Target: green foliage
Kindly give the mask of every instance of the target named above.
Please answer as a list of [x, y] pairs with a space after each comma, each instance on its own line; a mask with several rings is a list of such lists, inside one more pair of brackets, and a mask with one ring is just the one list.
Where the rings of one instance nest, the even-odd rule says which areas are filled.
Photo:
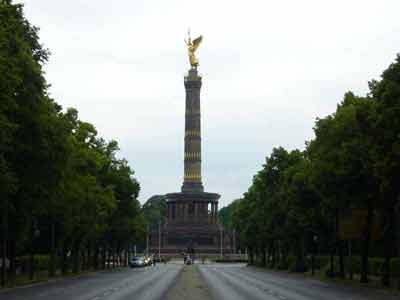
[[[71, 108], [64, 111], [47, 93], [48, 86], [42, 69], [49, 56], [49, 51], [43, 48], [39, 41], [38, 29], [30, 24], [23, 14], [23, 4], [13, 4], [9, 1], [0, 1], [0, 176], [1, 242], [11, 251], [7, 254], [14, 261], [17, 254], [26, 254], [36, 248], [47, 253], [52, 252], [54, 257], [58, 251], [65, 257], [72, 251], [74, 257], [79, 259], [79, 253], [85, 251], [90, 253], [104, 249], [118, 254], [132, 243], [144, 239], [146, 229], [144, 217], [140, 204], [137, 199], [141, 187], [134, 177], [134, 172], [126, 160], [117, 158], [118, 144], [115, 140], [107, 142], [99, 136], [94, 125], [80, 120], [76, 109]], [[46, 269], [50, 263], [49, 256], [36, 256], [38, 269]], [[23, 256], [18, 259], [25, 261], [27, 257]], [[15, 273], [14, 265], [10, 273]]]
[[[48, 270], [49, 263], [50, 259], [49, 255], [35, 255], [34, 258], [34, 262], [35, 268], [37, 271], [41, 271]], [[30, 261], [30, 256], [25, 255], [27, 256], [20, 256], [16, 258], [17, 263], [18, 267], [20, 267], [22, 271], [25, 271], [29, 269]]]
[[247, 260], [242, 259], [238, 258], [217, 258], [219, 259], [215, 259], [214, 262], [219, 263], [247, 263]]
[[155, 195], [151, 197], [144, 203], [143, 208], [144, 217], [148, 225], [150, 230], [158, 228], [159, 223], [164, 224], [165, 220], [166, 210], [167, 206], [166, 201], [166, 197], [163, 195]]
[[220, 209], [218, 213], [219, 215], [219, 221], [224, 227], [229, 229], [233, 229], [232, 219], [233, 213], [239, 204], [240, 199], [239, 199], [232, 201], [229, 205]]
[[[367, 211], [371, 216], [373, 212], [381, 215], [381, 231], [387, 258], [391, 258], [397, 237], [396, 225], [400, 198], [400, 123], [400, 56], [383, 72], [381, 80], [370, 81], [370, 93], [363, 97], [357, 96], [351, 92], [346, 93], [334, 113], [323, 118], [317, 118], [314, 129], [315, 138], [307, 143], [306, 151], [302, 152], [298, 150], [289, 151], [282, 148], [274, 148], [262, 169], [254, 175], [251, 185], [240, 201], [220, 211], [222, 223], [237, 230], [241, 247], [248, 248], [251, 253], [258, 253], [257, 261], [264, 263], [260, 253], [267, 251], [268, 257], [267, 265], [275, 265], [276, 255], [279, 259], [278, 268], [287, 268], [295, 270], [305, 270], [310, 263], [308, 257], [316, 251], [317, 246], [326, 253], [336, 249], [341, 252], [341, 243], [338, 243], [339, 234], [340, 212], [352, 209], [361, 209]], [[368, 262], [370, 274], [389, 275], [381, 258], [366, 260], [370, 254], [371, 224], [367, 216], [361, 252], [364, 260], [356, 259], [344, 263], [344, 269], [362, 271], [365, 280]], [[316, 263], [321, 266], [329, 264], [329, 260], [324, 259]], [[395, 274], [397, 270], [396, 260], [390, 271]]]
[[[369, 257], [368, 260], [368, 266], [369, 274], [375, 276], [382, 276], [384, 272], [384, 258], [380, 257]], [[354, 274], [360, 274], [362, 269], [361, 266], [361, 256], [354, 256], [350, 258], [345, 256], [345, 262], [346, 268], [350, 273], [350, 270]], [[330, 256], [317, 256], [316, 259], [324, 274], [328, 274], [330, 270]], [[400, 258], [393, 258], [391, 261], [391, 272], [394, 277], [398, 277], [400, 274]], [[339, 270], [339, 264], [338, 259], [334, 259], [334, 270]]]

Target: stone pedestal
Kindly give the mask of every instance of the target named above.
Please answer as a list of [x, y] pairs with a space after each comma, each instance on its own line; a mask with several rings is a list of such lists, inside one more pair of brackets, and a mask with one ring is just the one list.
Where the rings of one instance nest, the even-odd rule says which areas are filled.
[[163, 233], [165, 237], [165, 245], [163, 245], [163, 253], [178, 253], [186, 251], [187, 248], [192, 248], [201, 253], [217, 253], [219, 248], [218, 243], [219, 226], [217, 219], [217, 209], [213, 210], [210, 207], [217, 207], [219, 196], [218, 194], [201, 192], [197, 193], [193, 192], [184, 192], [180, 193], [175, 193], [167, 194], [167, 208], [168, 214], [166, 224], [163, 229]]

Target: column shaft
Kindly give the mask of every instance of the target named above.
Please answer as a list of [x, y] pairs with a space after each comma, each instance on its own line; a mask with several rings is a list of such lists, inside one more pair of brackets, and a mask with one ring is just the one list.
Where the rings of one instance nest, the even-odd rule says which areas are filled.
[[201, 126], [200, 103], [200, 90], [202, 83], [201, 78], [198, 74], [196, 69], [191, 69], [186, 77], [184, 82], [186, 93], [185, 125], [184, 152], [184, 181], [182, 187], [183, 192], [191, 191], [196, 192], [202, 192], [203, 188], [201, 176]]

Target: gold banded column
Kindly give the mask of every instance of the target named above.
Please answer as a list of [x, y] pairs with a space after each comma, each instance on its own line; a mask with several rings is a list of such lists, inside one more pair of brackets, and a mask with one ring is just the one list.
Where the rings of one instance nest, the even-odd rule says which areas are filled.
[[200, 91], [202, 83], [202, 78], [198, 75], [197, 70], [192, 68], [186, 77], [184, 82], [186, 93], [185, 125], [184, 152], [184, 181], [182, 187], [182, 192], [203, 192], [202, 178], [201, 173], [201, 125], [200, 102]]

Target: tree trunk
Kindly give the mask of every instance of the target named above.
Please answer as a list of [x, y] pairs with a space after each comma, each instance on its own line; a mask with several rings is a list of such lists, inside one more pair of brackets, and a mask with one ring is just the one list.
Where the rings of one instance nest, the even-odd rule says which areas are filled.
[[2, 263], [1, 272], [1, 285], [4, 287], [6, 283], [7, 277], [6, 265], [7, 263], [7, 245], [8, 225], [8, 216], [6, 208], [3, 208], [2, 219], [2, 229], [1, 250], [1, 265]]
[[345, 278], [345, 274], [344, 259], [343, 246], [343, 242], [340, 240], [338, 240], [337, 243], [339, 258], [339, 277], [343, 279]]
[[261, 263], [263, 267], [265, 267], [267, 263], [266, 262], [266, 258], [267, 252], [266, 254], [266, 249], [267, 248], [263, 247], [261, 253], [261, 257], [262, 255], [261, 259]]
[[55, 223], [54, 218], [52, 218], [51, 225], [51, 235], [50, 239], [51, 239], [50, 245], [51, 247], [50, 252], [49, 271], [49, 276], [50, 278], [55, 276], [56, 270], [56, 250], [55, 231]]
[[330, 277], [334, 277], [335, 272], [334, 267], [334, 248], [332, 245], [330, 248]]
[[361, 283], [368, 283], [368, 263], [369, 251], [371, 236], [371, 227], [372, 223], [373, 211], [372, 199], [368, 199], [368, 208], [366, 224], [366, 228], [363, 247], [362, 251], [361, 272], [360, 284]]
[[281, 259], [281, 253], [280, 244], [280, 240], [277, 240], [276, 247], [276, 264], [279, 266]]
[[116, 262], [117, 264], [116, 259], [116, 250], [114, 247], [112, 250], [112, 268], [115, 269], [116, 267]]
[[342, 241], [340, 240], [339, 235], [339, 209], [336, 209], [335, 212], [335, 242], [339, 259], [339, 277], [343, 279], [345, 278], [344, 258]]
[[248, 248], [249, 259], [249, 263], [250, 265], [254, 265], [254, 255], [253, 250], [252, 248]]
[[7, 242], [3, 231], [1, 245], [1, 286], [4, 287], [6, 282], [6, 259], [7, 255], [6, 251], [7, 247]]
[[73, 244], [72, 251], [73, 265], [72, 272], [74, 273], [78, 273], [79, 269], [80, 258], [79, 247], [79, 242], [77, 241], [76, 240]]
[[113, 248], [109, 247], [107, 253], [107, 259], [106, 268], [108, 269], [112, 267], [112, 249]]
[[268, 265], [270, 265], [272, 258], [272, 246], [273, 248], [272, 242], [268, 245], [268, 249], [267, 258], [266, 260]]
[[33, 281], [35, 264], [34, 257], [34, 227], [33, 222], [31, 222], [30, 235], [30, 249], [29, 258], [30, 256], [29, 263], [29, 279]]
[[9, 281], [13, 284], [15, 283], [16, 275], [16, 242], [15, 237], [13, 237], [10, 239], [9, 248], [9, 257], [10, 263], [9, 261], [10, 266], [9, 273]]
[[391, 286], [390, 285], [391, 275], [390, 262], [393, 254], [393, 250], [395, 247], [395, 224], [396, 222], [395, 217], [395, 213], [393, 209], [392, 209], [388, 211], [387, 216], [387, 225], [384, 232], [385, 248], [385, 259], [383, 267], [383, 271], [382, 284], [387, 287]]
[[101, 265], [102, 263], [101, 267], [104, 271], [106, 268], [106, 261], [107, 257], [106, 246], [107, 245], [103, 244], [101, 254], [101, 260], [102, 258]]
[[79, 272], [85, 271], [86, 269], [87, 259], [85, 249], [86, 249], [84, 245], [83, 247], [82, 244], [81, 244], [78, 251], [79, 256], [78, 271]]
[[99, 259], [100, 251], [99, 246], [97, 240], [93, 245], [93, 268], [96, 270], [100, 269], [99, 268]]
[[62, 249], [61, 266], [61, 271], [63, 275], [66, 275], [68, 271], [68, 241], [66, 240], [64, 240], [62, 244]]
[[296, 250], [295, 248], [296, 254], [296, 258], [295, 265], [292, 271], [297, 272], [305, 272], [306, 270], [305, 257], [304, 250], [305, 252], [304, 237], [300, 235], [296, 240]]
[[92, 244], [93, 243], [89, 242], [87, 248], [87, 270], [90, 270], [93, 266], [93, 259], [91, 249], [92, 251]]
[[272, 256], [271, 267], [274, 268], [276, 263], [276, 243], [273, 241], [272, 240], [271, 247], [271, 252]]

